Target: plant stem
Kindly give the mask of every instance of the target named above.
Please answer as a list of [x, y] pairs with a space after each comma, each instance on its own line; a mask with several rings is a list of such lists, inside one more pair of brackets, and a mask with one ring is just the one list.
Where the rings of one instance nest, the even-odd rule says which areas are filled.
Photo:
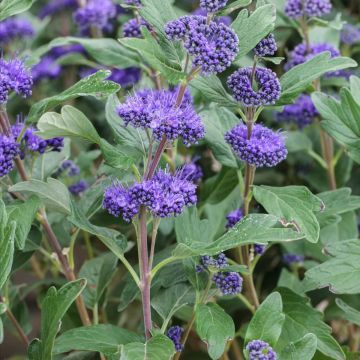
[[321, 129], [320, 130], [320, 138], [323, 157], [326, 163], [327, 167], [326, 166], [329, 188], [332, 190], [336, 190], [337, 186], [335, 172], [335, 168], [333, 158], [333, 152], [334, 154], [333, 145], [333, 141], [331, 137]]
[[153, 227], [151, 241], [151, 246], [149, 260], [149, 267], [150, 277], [151, 275], [151, 271], [152, 269], [155, 252], [155, 246], [158, 228], [160, 224], [160, 219], [158, 218], [154, 218], [153, 223]]
[[139, 260], [141, 264], [140, 271], [141, 289], [142, 301], [143, 313], [145, 332], [146, 339], [149, 339], [151, 336], [152, 323], [151, 316], [151, 305], [150, 301], [151, 279], [149, 268], [148, 248], [147, 241], [147, 212], [145, 206], [141, 206], [139, 216], [139, 239], [138, 246], [140, 246], [140, 258]]

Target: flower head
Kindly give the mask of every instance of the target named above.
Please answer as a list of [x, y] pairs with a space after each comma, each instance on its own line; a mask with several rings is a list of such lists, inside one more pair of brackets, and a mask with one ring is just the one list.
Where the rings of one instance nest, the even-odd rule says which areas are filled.
[[216, 287], [220, 290], [223, 295], [235, 295], [240, 293], [242, 289], [242, 285], [243, 281], [242, 277], [239, 274], [235, 272], [219, 272], [213, 275], [213, 280], [215, 284]]
[[31, 23], [27, 19], [18, 17], [12, 17], [0, 22], [0, 44], [7, 44], [16, 39], [23, 39], [27, 37], [32, 37], [34, 34], [34, 29]]
[[251, 360], [277, 360], [277, 355], [274, 350], [273, 350], [269, 344], [261, 340], [254, 340], [250, 342], [246, 345], [246, 350], [248, 354], [248, 359]]
[[[232, 18], [229, 16], [217, 16], [212, 20], [217, 23], [221, 23], [227, 26], [230, 26], [232, 22]], [[200, 7], [196, 10], [191, 14], [199, 16], [207, 17], [208, 13], [208, 11]]]
[[81, 180], [73, 184], [68, 187], [69, 191], [74, 195], [79, 195], [85, 191], [89, 186], [87, 182], [85, 180]]
[[224, 7], [225, 7], [228, 1], [229, 0], [200, 0], [200, 7], [210, 13], [216, 12], [220, 10]]
[[233, 227], [243, 218], [243, 214], [241, 210], [242, 209], [236, 209], [228, 214], [226, 217], [227, 222], [226, 227], [228, 229], [232, 228]]
[[254, 53], [259, 57], [264, 57], [275, 54], [277, 50], [277, 46], [276, 41], [274, 36], [271, 32], [270, 34], [259, 42], [254, 49]]
[[73, 17], [75, 22], [77, 23], [83, 33], [88, 31], [92, 27], [102, 30], [109, 30], [109, 21], [115, 18], [117, 14], [117, 9], [114, 3], [110, 0], [104, 0], [100, 1], [96, 0], [88, 0], [85, 7], [80, 8], [75, 12]]
[[62, 162], [58, 170], [57, 175], [59, 175], [65, 172], [68, 176], [72, 177], [80, 174], [80, 168], [71, 160], [66, 160]]
[[204, 175], [204, 174], [201, 167], [194, 161], [184, 164], [183, 166], [179, 172], [179, 176], [184, 179], [189, 180], [195, 182], [195, 183], [200, 181]]
[[201, 264], [201, 266], [200, 264], [202, 270], [207, 269], [210, 267], [214, 267], [215, 268], [220, 269], [224, 268], [228, 266], [228, 262], [225, 254], [224, 253], [220, 253], [215, 257], [207, 255], [201, 256], [200, 260]]
[[266, 249], [266, 246], [264, 245], [258, 244], [254, 244], [254, 253], [257, 255], [263, 255]]
[[225, 140], [230, 144], [234, 151], [240, 159], [255, 167], [273, 167], [285, 159], [287, 155], [287, 151], [284, 139], [281, 134], [265, 127], [259, 124], [255, 124], [250, 139], [247, 138], [247, 127], [242, 124], [236, 126], [225, 134]]
[[312, 101], [311, 96], [306, 94], [302, 94], [296, 101], [296, 103], [285, 106], [282, 112], [276, 113], [276, 119], [280, 122], [289, 122], [295, 123], [301, 128], [308, 125], [312, 123], [319, 114]]
[[192, 104], [185, 100], [180, 106], [176, 107], [176, 95], [173, 91], [157, 90], [141, 90], [134, 95], [128, 97], [126, 102], [118, 107], [118, 114], [124, 121], [126, 125], [130, 124], [137, 128], [147, 128], [152, 130], [154, 138], [159, 141], [164, 135], [170, 142], [181, 136], [185, 145], [189, 145], [195, 143], [204, 136], [204, 127], [199, 117], [194, 110]]
[[173, 341], [176, 351], [178, 352], [182, 351], [183, 347], [182, 343], [181, 342], [181, 338], [184, 331], [184, 330], [182, 327], [178, 326], [173, 326], [168, 329], [167, 336]]
[[204, 74], [214, 74], [223, 72], [226, 68], [230, 66], [237, 54], [239, 49], [238, 47], [239, 43], [237, 35], [233, 30], [222, 23], [210, 22], [210, 25], [206, 21], [206, 16], [184, 16], [176, 20], [168, 22], [164, 28], [168, 38], [172, 40], [183, 40], [185, 49], [193, 56], [193, 65], [200, 67]]
[[148, 28], [149, 28], [149, 24], [143, 19], [142, 18], [140, 22], [137, 18], [133, 18], [126, 22], [123, 26], [123, 33], [124, 37], [137, 38], [142, 38], [141, 27], [144, 26]]
[[315, 17], [319, 17], [323, 16], [327, 14], [331, 11], [332, 7], [330, 0], [287, 0], [285, 7], [285, 14], [291, 18], [296, 19], [302, 16]]
[[[250, 67], [245, 67], [238, 70], [229, 77], [227, 83], [232, 92], [235, 99], [246, 107], [266, 105], [273, 105], [280, 98], [281, 90], [281, 86], [276, 74], [269, 69], [257, 67], [253, 76], [253, 69]], [[257, 85], [257, 90], [254, 90], [252, 82], [252, 77]]]
[[38, 14], [39, 18], [43, 19], [47, 16], [51, 16], [56, 14], [62, 11], [78, 9], [78, 2], [75, 0], [53, 0], [48, 3], [48, 4], [41, 8]]
[[60, 76], [61, 70], [61, 66], [57, 63], [53, 57], [48, 55], [41, 58], [40, 62], [32, 67], [32, 74], [34, 82], [37, 82], [43, 79], [54, 79]]
[[360, 28], [359, 26], [355, 26], [351, 24], [346, 24], [343, 28], [341, 32], [341, 42], [348, 45], [352, 45], [360, 42]]
[[20, 153], [20, 148], [19, 144], [15, 141], [13, 137], [8, 137], [2, 134], [0, 134], [0, 177], [4, 177], [5, 176], [13, 169], [14, 165], [14, 158], [18, 156]]

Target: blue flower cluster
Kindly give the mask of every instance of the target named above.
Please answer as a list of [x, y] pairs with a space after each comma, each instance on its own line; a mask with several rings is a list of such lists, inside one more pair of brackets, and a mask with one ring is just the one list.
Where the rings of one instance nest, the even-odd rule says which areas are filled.
[[8, 44], [13, 41], [17, 39], [24, 39], [28, 37], [32, 37], [34, 34], [34, 29], [31, 23], [27, 19], [16, 17], [12, 17], [0, 22], [0, 44], [3, 45]]
[[128, 5], [141, 6], [141, 0], [124, 0], [124, 3]]
[[240, 210], [242, 209], [236, 209], [228, 214], [226, 217], [227, 222], [226, 227], [228, 229], [233, 228], [243, 217], [243, 212]]
[[201, 256], [200, 260], [201, 264], [196, 267], [196, 272], [201, 272], [209, 268], [210, 267], [218, 269], [220, 269], [224, 268], [228, 266], [228, 262], [225, 254], [224, 253], [220, 253], [217, 257], [209, 256], [210, 255]]
[[124, 121], [126, 125], [130, 124], [136, 128], [151, 129], [155, 140], [160, 141], [164, 135], [170, 142], [181, 136], [185, 145], [193, 144], [204, 137], [205, 130], [200, 118], [196, 113], [191, 103], [185, 99], [180, 106], [176, 107], [176, 93], [173, 91], [159, 90], [142, 90], [127, 98], [126, 102], [118, 107], [118, 114]]
[[180, 215], [185, 207], [194, 205], [197, 201], [196, 190], [196, 185], [190, 181], [182, 179], [178, 174], [172, 175], [160, 169], [152, 179], [141, 183], [136, 183], [131, 186], [126, 188], [120, 184], [113, 185], [106, 189], [104, 196], [103, 207], [111, 214], [117, 217], [122, 216], [125, 221], [130, 222], [132, 218], [138, 214], [141, 205], [148, 207], [152, 214], [156, 217], [162, 218]]
[[33, 80], [35, 83], [43, 79], [55, 79], [60, 76], [62, 68], [61, 67], [55, 60], [53, 56], [47, 55], [43, 57], [42, 57], [40, 61], [35, 65], [32, 68], [32, 72]]
[[69, 186], [68, 188], [71, 193], [76, 196], [76, 195], [80, 195], [82, 193], [89, 187], [88, 183], [84, 180], [81, 180]]
[[184, 16], [177, 19], [166, 24], [165, 29], [167, 36], [170, 40], [180, 40], [184, 41], [184, 46], [188, 53], [193, 56], [193, 65], [200, 68], [205, 75], [221, 73], [232, 64], [239, 50], [239, 42], [236, 33], [230, 28], [222, 23], [217, 23], [213, 21], [208, 24], [205, 16], [191, 16]]
[[8, 137], [2, 134], [0, 134], [0, 178], [5, 176], [13, 169], [14, 165], [14, 160], [20, 153], [20, 148], [19, 144], [15, 141], [13, 137]]
[[341, 42], [348, 45], [352, 45], [360, 42], [360, 27], [350, 24], [346, 24], [343, 28], [341, 32]]
[[305, 258], [303, 255], [294, 254], [292, 253], [287, 253], [289, 254], [284, 254], [282, 259], [284, 264], [288, 265], [290, 266], [294, 264], [303, 263]]
[[40, 19], [43, 19], [48, 16], [52, 16], [62, 11], [69, 10], [74, 10], [78, 8], [78, 4], [77, 0], [53, 0], [40, 9], [38, 15]]
[[79, 27], [82, 33], [86, 33], [92, 27], [96, 28], [100, 30], [107, 31], [111, 30], [110, 20], [115, 18], [117, 14], [117, 9], [114, 3], [110, 0], [104, 0], [100, 1], [96, 0], [88, 0], [85, 7], [80, 8], [76, 10], [73, 17], [75, 21]]
[[8, 95], [11, 90], [15, 91], [19, 95], [20, 95], [26, 98], [32, 94], [32, 90], [33, 82], [32, 76], [30, 72], [25, 66], [23, 61], [17, 58], [14, 58], [7, 61], [3, 57], [0, 60], [0, 104], [7, 103]]
[[330, 0], [287, 0], [285, 7], [285, 14], [291, 18], [297, 19], [303, 16], [314, 17], [321, 17], [331, 12], [332, 6]]
[[[276, 101], [280, 98], [281, 92], [281, 86], [276, 74], [269, 69], [256, 67], [256, 70], [249, 66], [238, 70], [229, 77], [227, 83], [229, 88], [232, 90], [234, 98], [244, 106], [249, 107], [269, 105], [274, 105]], [[257, 90], [254, 90], [254, 86], [253, 81], [256, 82], [256, 86]]]
[[200, 7], [208, 12], [213, 13], [218, 11], [225, 7], [228, 1], [229, 0], [200, 0]]
[[241, 293], [243, 280], [241, 276], [238, 273], [234, 272], [219, 272], [213, 275], [213, 283], [214, 281], [216, 287], [220, 290], [223, 295], [235, 295]]
[[189, 180], [195, 183], [199, 182], [202, 178], [204, 174], [201, 167], [194, 161], [187, 163], [183, 165], [180, 172], [180, 176], [185, 179]]
[[181, 338], [184, 331], [182, 327], [178, 326], [173, 326], [168, 329], [167, 336], [173, 341], [176, 351], [178, 352], [182, 351], [183, 347], [182, 343], [181, 342]]
[[[229, 16], [217, 16], [213, 18], [213, 21], [217, 23], [221, 23], [227, 26], [230, 26], [232, 22], [232, 18]], [[208, 13], [208, 11], [204, 9], [199, 7], [199, 8], [195, 10], [192, 14], [195, 15], [200, 16], [207, 17]]]
[[56, 174], [58, 176], [62, 174], [66, 174], [66, 175], [71, 177], [76, 176], [80, 174], [80, 168], [71, 160], [66, 160], [62, 162]]
[[301, 94], [294, 104], [286, 105], [282, 112], [277, 112], [276, 117], [277, 121], [282, 122], [293, 123], [297, 124], [301, 128], [302, 128], [312, 123], [319, 114], [313, 103], [310, 95], [306, 94]]
[[287, 151], [283, 137], [279, 132], [275, 132], [259, 124], [255, 124], [250, 139], [247, 138], [247, 125], [239, 124], [225, 134], [225, 140], [230, 144], [234, 151], [241, 160], [246, 162], [252, 166], [259, 167], [273, 167], [282, 161], [287, 157]]
[[276, 41], [274, 36], [271, 32], [270, 34], [259, 42], [254, 49], [254, 52], [256, 56], [261, 57], [271, 56], [275, 54], [277, 50], [277, 46]]
[[150, 26], [144, 19], [140, 20], [136, 18], [133, 18], [126, 22], [123, 26], [123, 36], [125, 37], [136, 38], [140, 38], [142, 37], [141, 28], [143, 26], [147, 27], [149, 30]]
[[249, 342], [246, 347], [246, 351], [248, 354], [248, 359], [251, 360], [277, 360], [277, 355], [276, 353], [269, 344], [261, 340], [254, 340], [250, 342]]

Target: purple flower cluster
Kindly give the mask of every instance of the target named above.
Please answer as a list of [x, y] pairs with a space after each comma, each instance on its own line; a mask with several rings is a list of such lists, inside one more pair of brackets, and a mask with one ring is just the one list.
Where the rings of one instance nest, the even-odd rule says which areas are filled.
[[296, 103], [285, 106], [282, 112], [276, 113], [276, 117], [277, 121], [282, 122], [295, 123], [301, 128], [313, 123], [314, 120], [319, 114], [312, 101], [311, 96], [306, 94], [302, 94], [296, 101]]
[[60, 76], [62, 68], [61, 67], [55, 60], [53, 56], [48, 55], [43, 57], [42, 57], [39, 63], [38, 63], [32, 67], [32, 71], [33, 81], [37, 82], [43, 79], [54, 79]]
[[188, 145], [196, 143], [199, 139], [203, 138], [205, 130], [200, 118], [196, 113], [191, 103], [185, 99], [179, 107], [175, 106], [177, 96], [174, 91], [156, 90], [142, 90], [127, 98], [126, 102], [118, 107], [118, 114], [124, 121], [126, 125], [130, 124], [137, 128], [147, 128], [152, 130], [154, 138], [158, 141], [164, 136], [171, 142], [180, 136], [183, 140], [184, 144]]
[[2, 134], [0, 134], [0, 178], [5, 176], [12, 170], [14, 166], [14, 161], [13, 163], [14, 158], [18, 156], [20, 153], [20, 148], [19, 144], [15, 141], [13, 137], [8, 137]]
[[85, 7], [77, 9], [73, 17], [75, 22], [77, 23], [82, 33], [86, 32], [92, 27], [105, 31], [110, 30], [109, 25], [109, 21], [115, 18], [117, 14], [117, 9], [114, 3], [110, 0], [104, 0], [100, 1], [96, 0], [88, 0]]
[[255, 255], [263, 255], [266, 249], [266, 246], [264, 245], [259, 244], [255, 244], [254, 247], [254, 251]]
[[269, 344], [261, 340], [254, 340], [250, 342], [246, 345], [246, 350], [248, 354], [248, 359], [251, 360], [277, 360], [277, 355], [276, 353]]
[[331, 11], [332, 7], [330, 0], [287, 0], [285, 7], [285, 14], [291, 18], [295, 19], [299, 18], [303, 16], [314, 17], [319, 17], [323, 16], [327, 14]]
[[0, 44], [2, 45], [7, 44], [16, 39], [23, 39], [27, 37], [32, 37], [34, 34], [34, 29], [31, 23], [27, 19], [16, 17], [12, 17], [0, 22]]
[[[254, 74], [252, 67], [246, 67], [238, 70], [229, 77], [227, 82], [228, 86], [232, 91], [235, 99], [246, 107], [256, 106], [273, 105], [280, 98], [281, 92], [281, 86], [276, 74], [269, 69], [256, 67]], [[252, 81], [255, 81], [257, 86], [257, 90], [254, 90]]]
[[80, 174], [80, 168], [71, 160], [67, 160], [63, 161], [59, 168], [57, 172], [57, 176], [58, 175], [65, 173], [66, 173], [66, 175], [71, 177], [76, 176]]
[[183, 347], [182, 343], [181, 342], [181, 338], [184, 331], [182, 327], [178, 326], [173, 326], [168, 329], [167, 336], [173, 341], [176, 351], [178, 352], [182, 351]]
[[239, 42], [236, 33], [231, 29], [222, 23], [211, 22], [210, 24], [207, 24], [205, 16], [184, 16], [177, 19], [166, 24], [165, 29], [167, 36], [170, 40], [183, 40], [185, 49], [193, 56], [193, 65], [201, 68], [203, 74], [214, 74], [222, 72], [232, 64], [239, 50]]
[[185, 179], [193, 182], [196, 183], [200, 181], [204, 175], [204, 174], [201, 167], [194, 161], [193, 161], [183, 165], [180, 172], [180, 176]]
[[213, 13], [218, 11], [225, 7], [228, 1], [229, 0], [200, 0], [200, 7], [208, 12]]
[[275, 54], [277, 50], [277, 46], [276, 41], [274, 36], [271, 32], [270, 34], [259, 42], [254, 49], [254, 52], [256, 56], [261, 57], [271, 56]]
[[16, 92], [19, 95], [26, 97], [30, 96], [32, 92], [33, 79], [31, 74], [25, 66], [22, 60], [14, 58], [8, 61], [1, 57], [0, 62], [0, 104], [7, 102], [9, 92], [12, 90]]
[[122, 216], [126, 222], [130, 222], [133, 217], [138, 214], [140, 206], [147, 206], [153, 215], [153, 216], [162, 218], [180, 215], [185, 206], [191, 206], [195, 204], [197, 200], [196, 191], [196, 185], [189, 181], [183, 179], [176, 174], [171, 175], [164, 171], [159, 170], [152, 179], [141, 183], [136, 183], [128, 188], [126, 188], [120, 184], [113, 185], [106, 189], [104, 196], [103, 207], [111, 214], [117, 217]]
[[233, 227], [243, 218], [243, 214], [241, 210], [242, 209], [236, 209], [228, 214], [226, 217], [227, 222], [226, 227], [228, 229], [232, 228]]
[[69, 186], [68, 188], [71, 193], [76, 196], [76, 195], [80, 195], [82, 193], [87, 189], [89, 185], [88, 184], [85, 180], [81, 180]]
[[263, 126], [259, 124], [255, 124], [250, 139], [247, 138], [247, 125], [239, 124], [225, 134], [225, 140], [230, 144], [234, 151], [241, 160], [246, 162], [252, 166], [259, 167], [273, 167], [282, 161], [287, 157], [287, 151], [284, 139], [281, 134]]
[[341, 32], [341, 42], [348, 45], [352, 45], [358, 43], [360, 43], [360, 28], [359, 26], [355, 26], [351, 24], [346, 24], [343, 28]]
[[305, 258], [303, 255], [294, 254], [290, 253], [286, 254], [284, 254], [282, 258], [284, 264], [289, 265], [289, 266], [295, 264], [299, 263], [303, 263], [303, 262]]
[[124, 3], [127, 5], [141, 6], [141, 0], [124, 0]]
[[[217, 16], [212, 20], [218, 24], [221, 23], [227, 26], [230, 26], [232, 22], [232, 18], [229, 16]], [[205, 9], [201, 8], [198, 8], [191, 14], [199, 16], [207, 17], [208, 13]]]
[[228, 266], [228, 262], [225, 254], [224, 253], [220, 253], [217, 257], [209, 256], [210, 255], [201, 256], [200, 260], [201, 264], [196, 267], [196, 272], [201, 272], [210, 267], [220, 269], [224, 268]]
[[213, 275], [213, 280], [215, 284], [216, 287], [220, 290], [223, 295], [234, 295], [239, 294], [242, 290], [242, 286], [243, 280], [241, 276], [237, 273], [235, 272], [219, 272]]
[[39, 18], [43, 19], [47, 16], [51, 16], [56, 14], [62, 11], [78, 9], [78, 2], [75, 0], [53, 0], [48, 3], [48, 4], [41, 8], [38, 14]]
[[124, 37], [135, 38], [140, 38], [142, 37], [141, 28], [143, 26], [147, 27], [149, 30], [150, 26], [144, 19], [138, 20], [137, 18], [133, 18], [126, 22], [123, 26], [123, 35]]
[[[34, 127], [28, 127], [25, 131], [21, 139], [19, 139], [21, 143], [23, 143], [26, 149], [35, 152], [42, 154], [47, 150], [59, 152], [64, 145], [64, 139], [61, 137], [57, 137], [49, 139], [43, 139], [35, 134], [36, 130]], [[12, 132], [15, 139], [19, 137], [23, 130], [24, 124], [18, 122], [12, 126]]]

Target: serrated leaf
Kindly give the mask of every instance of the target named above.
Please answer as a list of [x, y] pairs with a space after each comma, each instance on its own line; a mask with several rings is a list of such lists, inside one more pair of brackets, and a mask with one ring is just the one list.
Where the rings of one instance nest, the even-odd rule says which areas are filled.
[[269, 4], [259, 7], [249, 15], [249, 11], [245, 9], [240, 12], [237, 17], [231, 25], [231, 26], [237, 34], [239, 38], [239, 52], [237, 56], [237, 60], [244, 56], [249, 52], [265, 37], [274, 29], [276, 18], [276, 9], [274, 5]]
[[321, 200], [310, 192], [305, 186], [291, 186], [275, 188], [276, 187], [260, 186], [253, 186], [253, 193], [256, 200], [265, 208], [268, 213], [275, 215], [282, 219], [287, 223], [292, 223], [299, 231], [303, 233], [307, 240], [314, 243], [318, 241], [320, 233], [320, 226], [314, 212], [318, 212], [322, 210], [323, 204]]
[[213, 360], [219, 359], [224, 352], [228, 341], [234, 338], [235, 334], [235, 327], [232, 318], [218, 305], [214, 303], [210, 303], [206, 304], [200, 304], [195, 308], [196, 322], [196, 329], [199, 336], [207, 345], [209, 355]]
[[61, 182], [53, 178], [49, 178], [47, 182], [42, 181], [33, 179], [28, 181], [20, 182], [12, 186], [9, 190], [12, 192], [19, 192], [33, 194], [39, 197], [43, 202], [46, 206], [54, 210], [62, 213], [69, 214], [70, 212], [70, 197], [69, 192], [66, 186]]
[[120, 360], [170, 360], [176, 351], [172, 342], [167, 336], [163, 335], [155, 335], [149, 340], [144, 344], [140, 342], [136, 342], [127, 344], [121, 347], [121, 355]]
[[136, 53], [121, 46], [118, 41], [110, 38], [93, 39], [73, 37], [59, 37], [50, 42], [49, 47], [50, 48], [72, 44], [79, 44], [83, 46], [88, 54], [96, 61], [100, 64], [105, 66], [121, 68], [127, 68], [139, 64], [139, 59]]
[[32, 196], [31, 198], [27, 199], [24, 203], [13, 206], [9, 209], [9, 220], [16, 222], [15, 241], [16, 247], [21, 250], [24, 248], [26, 240], [30, 230], [36, 214], [41, 202], [36, 196]]
[[231, 112], [227, 109], [215, 107], [210, 110], [201, 111], [200, 115], [205, 127], [205, 139], [213, 151], [215, 157], [222, 165], [237, 169], [238, 165], [237, 160], [229, 144], [225, 142], [224, 136], [226, 132], [239, 123], [239, 119]]
[[69, 105], [64, 105], [61, 110], [61, 115], [53, 112], [45, 113], [38, 122], [37, 126], [40, 132], [39, 135], [44, 138], [50, 138], [60, 136], [79, 138], [96, 144], [100, 144], [100, 138], [95, 128], [87, 117], [80, 111], [74, 107]]
[[66, 331], [56, 339], [53, 351], [54, 354], [66, 353], [72, 351], [94, 351], [101, 352], [107, 355], [115, 354], [119, 351], [121, 346], [132, 342], [141, 341], [142, 337], [137, 334], [110, 324], [99, 324], [90, 326], [77, 328]]
[[42, 303], [41, 330], [41, 341], [35, 341], [35, 345], [31, 345], [31, 351], [36, 353], [38, 357], [33, 358], [37, 360], [53, 360], [52, 351], [56, 335], [59, 330], [61, 320], [71, 305], [79, 295], [86, 285], [86, 282], [83, 278], [75, 281], [67, 283], [58, 290], [54, 287], [51, 287], [48, 291]]
[[79, 277], [83, 278], [87, 280], [87, 285], [83, 292], [83, 297], [86, 305], [89, 309], [93, 309], [95, 305], [99, 303], [101, 298], [105, 291], [107, 286], [110, 282], [115, 272], [116, 266], [118, 259], [111, 253], [103, 254], [93, 259], [85, 261], [81, 268], [79, 272]]
[[100, 70], [93, 74], [83, 79], [61, 93], [51, 97], [42, 100], [34, 104], [31, 108], [27, 119], [30, 122], [34, 122], [38, 121], [39, 117], [46, 112], [67, 101], [85, 96], [91, 96], [100, 99], [106, 98], [110, 95], [117, 92], [120, 88], [119, 85], [111, 81], [105, 79], [110, 75], [110, 71]]
[[328, 356], [332, 359], [339, 360], [344, 360], [345, 356], [341, 347], [331, 335], [331, 328], [322, 321], [322, 314], [317, 310], [312, 308], [309, 303], [308, 299], [296, 294], [290, 290], [285, 288], [278, 289], [282, 297], [283, 305], [283, 312], [286, 316], [281, 335], [277, 347], [280, 352], [284, 348], [290, 343], [296, 341], [309, 333], [315, 334], [318, 340], [317, 345], [317, 349], [322, 353]]
[[332, 292], [340, 294], [356, 294], [360, 292], [360, 285], [358, 280], [360, 275], [360, 264], [358, 260], [360, 255], [360, 242], [357, 238], [356, 240], [348, 240], [333, 244], [329, 244], [326, 248], [326, 254], [331, 257], [323, 263], [308, 270], [305, 274], [305, 280], [304, 285], [307, 291], [318, 288], [329, 287]]
[[0, 3], [0, 21], [1, 21], [11, 16], [24, 12], [30, 8], [36, 0], [2, 0]]
[[281, 352], [279, 355], [279, 360], [312, 360], [316, 351], [317, 347], [317, 338], [314, 334], [310, 333], [297, 341], [289, 343]]
[[351, 158], [360, 164], [360, 105], [347, 88], [343, 88], [340, 92], [340, 102], [330, 96], [318, 92], [312, 95], [312, 99], [317, 109], [323, 118], [321, 125], [327, 133], [341, 144], [345, 146]]
[[245, 344], [253, 340], [262, 340], [274, 347], [277, 342], [282, 330], [282, 326], [285, 320], [285, 316], [282, 312], [282, 301], [281, 297], [279, 293], [276, 292], [269, 295], [256, 311], [255, 315], [252, 318], [246, 332], [245, 339]]
[[357, 63], [352, 59], [345, 57], [341, 57], [331, 58], [329, 52], [325, 52], [316, 56], [305, 63], [295, 66], [284, 74], [280, 79], [282, 90], [281, 98], [276, 105], [285, 105], [293, 102], [297, 98], [299, 94], [306, 90], [311, 84], [315, 80], [319, 78], [326, 73], [331, 71], [335, 71], [357, 66]]

